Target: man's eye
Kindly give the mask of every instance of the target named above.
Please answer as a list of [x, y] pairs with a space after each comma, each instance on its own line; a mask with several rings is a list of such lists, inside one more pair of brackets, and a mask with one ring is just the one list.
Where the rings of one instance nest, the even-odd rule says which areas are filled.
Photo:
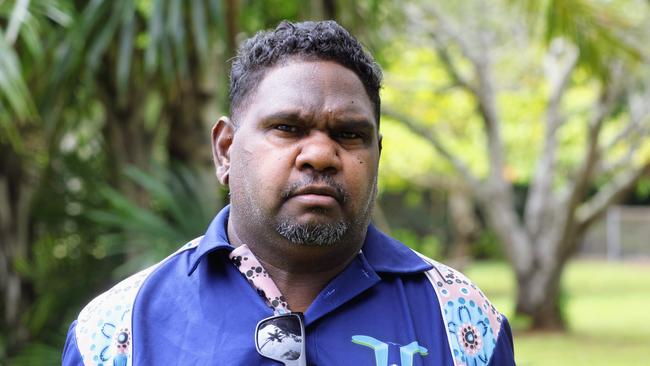
[[294, 133], [298, 132], [298, 127], [290, 125], [283, 124], [279, 124], [279, 125], [274, 126], [274, 129], [284, 132]]
[[357, 139], [361, 139], [363, 136], [360, 134], [355, 132], [347, 131], [342, 131], [338, 133], [339, 138], [348, 140]]

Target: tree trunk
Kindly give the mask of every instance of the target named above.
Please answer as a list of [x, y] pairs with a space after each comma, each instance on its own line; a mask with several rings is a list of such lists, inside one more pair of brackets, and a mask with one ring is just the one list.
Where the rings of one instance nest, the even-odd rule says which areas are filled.
[[[144, 190], [124, 177], [124, 169], [128, 166], [134, 166], [147, 171], [152, 159], [155, 132], [160, 126], [147, 128], [145, 121], [145, 103], [148, 87], [132, 82], [126, 89], [126, 95], [120, 95], [116, 83], [116, 76], [109, 72], [98, 74], [96, 79], [98, 98], [105, 110], [105, 121], [103, 132], [110, 157], [109, 177], [111, 185], [142, 207], [146, 207], [150, 199]], [[112, 61], [108, 58], [104, 60], [104, 65], [113, 65]], [[111, 70], [110, 66], [106, 66], [107, 70]]]
[[[550, 331], [559, 330], [564, 330], [566, 326], [562, 295], [561, 280], [564, 270], [570, 258], [574, 255], [585, 232], [586, 226], [574, 224], [569, 226], [563, 226], [561, 231], [549, 229], [531, 239], [530, 245], [532, 254], [531, 265], [525, 268], [516, 269], [517, 289], [517, 301], [515, 310], [517, 315], [527, 317], [530, 321], [530, 328], [534, 330]], [[559, 225], [555, 223], [556, 230]]]
[[517, 316], [523, 316], [531, 320], [530, 328], [534, 330], [564, 330], [566, 325], [564, 316], [561, 306], [561, 292], [560, 281], [564, 267], [564, 263], [559, 263], [543, 264], [536, 261], [536, 266], [524, 273], [516, 273], [517, 287], [517, 297], [515, 311]]
[[560, 285], [561, 276], [566, 262], [574, 251], [568, 250], [561, 250], [560, 248], [575, 248], [580, 232], [573, 226], [551, 225], [556, 227], [561, 226], [563, 230], [559, 231], [550, 229], [543, 233], [534, 237], [522, 227], [521, 219], [514, 210], [511, 198], [507, 195], [507, 191], [491, 189], [492, 194], [480, 197], [481, 207], [486, 214], [490, 226], [503, 244], [516, 276], [517, 294], [517, 300], [515, 310], [517, 315], [530, 319], [530, 326], [532, 330], [561, 330], [565, 328], [565, 324], [560, 305], [561, 290]]
[[190, 57], [191, 64], [189, 77], [180, 83], [175, 95], [168, 95], [163, 112], [164, 118], [169, 121], [169, 133], [167, 137], [167, 148], [170, 161], [179, 161], [195, 169], [204, 170], [211, 170], [212, 164], [212, 155], [210, 145], [210, 120], [215, 120], [220, 116], [210, 115], [210, 106], [219, 104], [216, 94], [208, 91], [216, 89], [217, 80], [208, 72], [202, 73], [195, 57]]
[[124, 169], [128, 166], [134, 166], [147, 171], [151, 162], [153, 146], [153, 135], [147, 131], [135, 110], [129, 106], [121, 107], [111, 106], [110, 100], [105, 104], [106, 110], [106, 122], [104, 128], [104, 132], [111, 157], [111, 184], [141, 207], [148, 207], [149, 197], [143, 189], [124, 177]]
[[453, 240], [450, 253], [450, 265], [461, 271], [468, 263], [471, 256], [470, 249], [470, 245], [476, 240], [480, 227], [475, 213], [473, 197], [470, 190], [461, 183], [449, 186], [448, 206], [451, 217], [453, 233]]
[[[11, 332], [7, 344], [9, 350], [17, 347], [29, 337], [28, 330], [21, 321], [21, 311], [25, 309], [30, 299], [30, 284], [15, 270], [15, 262], [20, 259], [26, 259], [30, 252], [30, 240], [29, 235], [31, 202], [35, 189], [34, 184], [35, 180], [27, 174], [23, 165], [25, 162], [7, 146], [0, 146], [0, 289], [3, 299], [2, 307], [3, 313], [3, 322]], [[36, 171], [37, 167], [31, 167]]]

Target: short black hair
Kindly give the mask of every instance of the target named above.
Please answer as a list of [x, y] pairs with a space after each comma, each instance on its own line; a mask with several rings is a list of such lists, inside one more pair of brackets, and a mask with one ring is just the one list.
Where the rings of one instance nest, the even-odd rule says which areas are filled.
[[306, 60], [323, 60], [335, 62], [351, 70], [357, 75], [364, 86], [370, 100], [373, 104], [375, 117], [378, 125], [380, 117], [380, 103], [379, 90], [381, 86], [382, 74], [381, 69], [370, 54], [366, 52], [358, 41], [346, 30], [333, 20], [315, 22], [311, 21], [296, 23], [282, 21], [273, 31], [262, 31], [250, 38], [240, 47], [232, 65], [230, 77], [230, 113], [236, 125], [237, 116], [247, 97], [252, 93], [262, 80], [266, 70], [290, 58], [295, 57]]

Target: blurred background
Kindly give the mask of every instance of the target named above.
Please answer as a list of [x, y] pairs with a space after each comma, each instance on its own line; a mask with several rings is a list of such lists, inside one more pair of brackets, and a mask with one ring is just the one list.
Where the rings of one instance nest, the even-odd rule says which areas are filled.
[[650, 218], [650, 2], [641, 0], [466, 0], [462, 1], [224, 0], [0, 0], [0, 365], [57, 365], [69, 323], [89, 300], [128, 275], [163, 258], [185, 242], [202, 234], [215, 212], [227, 202], [227, 193], [214, 178], [209, 144], [210, 126], [228, 111], [227, 88], [229, 65], [239, 43], [259, 30], [272, 28], [281, 20], [335, 19], [361, 40], [384, 68], [381, 133], [385, 136], [374, 224], [417, 250], [466, 272], [510, 319], [515, 329], [515, 353], [519, 365], [643, 365], [650, 359]]

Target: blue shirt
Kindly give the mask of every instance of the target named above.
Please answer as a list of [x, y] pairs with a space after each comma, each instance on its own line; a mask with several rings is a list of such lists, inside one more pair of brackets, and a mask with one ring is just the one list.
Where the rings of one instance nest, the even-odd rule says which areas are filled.
[[[309, 365], [449, 365], [514, 365], [512, 336], [506, 319], [491, 306], [480, 290], [460, 274], [445, 266], [422, 257], [402, 244], [378, 231], [370, 225], [362, 250], [356, 258], [322, 290], [305, 313], [307, 361]], [[128, 365], [165, 365], [280, 365], [259, 355], [255, 349], [254, 334], [257, 323], [274, 312], [227, 257], [233, 248], [229, 243], [226, 230], [229, 211], [227, 206], [215, 218], [204, 236], [190, 243], [156, 267], [127, 281], [91, 303], [70, 327], [63, 355], [63, 365]], [[109, 349], [104, 343], [124, 336], [128, 341], [121, 340], [122, 347], [133, 347], [132, 356], [122, 356], [119, 349]], [[110, 299], [120, 296], [133, 298], [131, 307]], [[120, 321], [128, 323], [121, 334]]]

